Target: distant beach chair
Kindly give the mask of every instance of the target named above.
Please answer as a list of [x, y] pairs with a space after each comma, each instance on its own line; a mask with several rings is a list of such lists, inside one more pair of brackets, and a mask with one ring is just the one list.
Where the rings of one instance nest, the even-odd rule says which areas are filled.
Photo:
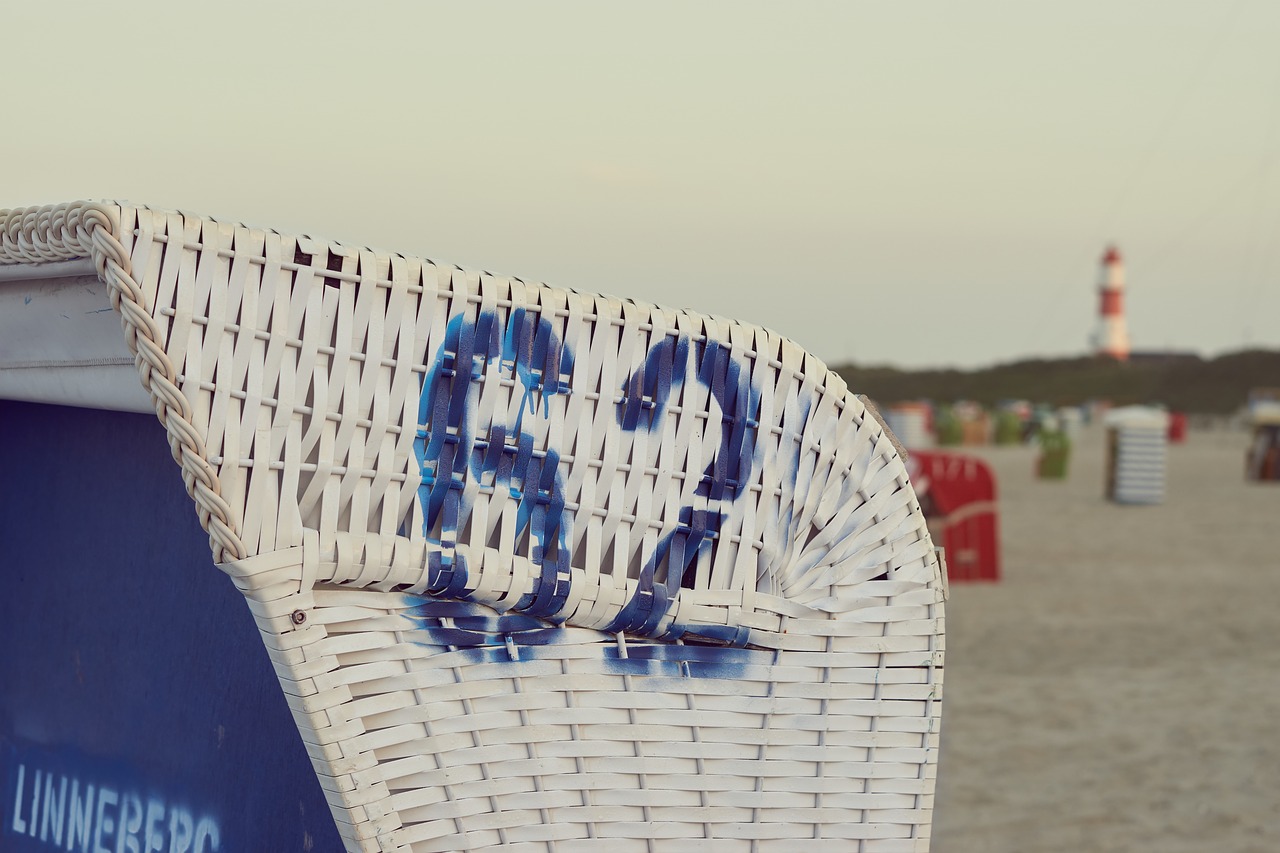
[[993, 443], [1000, 446], [1008, 446], [1020, 444], [1024, 441], [1025, 424], [1026, 420], [1017, 412], [1005, 409], [997, 412], [995, 422]]
[[908, 451], [931, 446], [934, 442], [933, 437], [934, 428], [932, 406], [924, 402], [902, 402], [891, 405], [884, 413], [884, 421]]
[[1138, 505], [1153, 505], [1163, 503], [1165, 497], [1169, 426], [1169, 414], [1161, 409], [1139, 406], [1128, 406], [1110, 410], [1104, 419], [1107, 426], [1106, 497], [1116, 503]]
[[89, 257], [105, 283], [219, 566], [244, 593], [349, 851], [537, 850], [926, 851], [937, 762], [943, 655], [943, 581], [924, 519], [892, 437], [836, 374], [788, 340], [755, 326], [178, 213], [117, 204], [78, 203], [0, 212], [0, 264], [42, 265]]
[[946, 554], [946, 572], [948, 581], [999, 581], [1001, 572], [998, 526], [999, 518], [995, 475], [988, 463], [976, 457], [961, 453], [935, 450], [911, 452], [907, 465], [935, 540], [940, 542]]
[[1262, 400], [1253, 402], [1250, 407], [1248, 417], [1248, 424], [1251, 430], [1251, 436], [1249, 446], [1246, 452], [1246, 479], [1261, 482], [1280, 482], [1280, 402]]
[[1040, 446], [1040, 454], [1037, 458], [1036, 472], [1038, 479], [1066, 479], [1067, 475], [1071, 446], [1071, 441], [1066, 432], [1055, 424], [1040, 429], [1037, 436]]

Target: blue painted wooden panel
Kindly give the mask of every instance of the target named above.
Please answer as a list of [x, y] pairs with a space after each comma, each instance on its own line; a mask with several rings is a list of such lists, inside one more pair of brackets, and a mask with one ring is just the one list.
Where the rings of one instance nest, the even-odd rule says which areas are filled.
[[247, 607], [229, 580], [216, 570], [160, 425], [148, 416], [0, 401], [0, 784], [0, 850], [22, 853], [73, 849], [85, 853], [228, 853], [232, 851], [341, 850], [340, 839]]

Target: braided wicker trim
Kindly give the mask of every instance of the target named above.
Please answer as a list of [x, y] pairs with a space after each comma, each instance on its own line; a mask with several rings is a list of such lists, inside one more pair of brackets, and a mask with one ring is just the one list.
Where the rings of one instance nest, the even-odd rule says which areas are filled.
[[161, 335], [147, 305], [144, 292], [133, 277], [129, 255], [117, 236], [119, 210], [113, 205], [86, 201], [0, 211], [0, 264], [37, 264], [91, 257], [100, 279], [107, 285], [112, 306], [120, 314], [128, 346], [160, 420], [167, 430], [173, 457], [181, 467], [188, 494], [194, 499], [201, 526], [208, 532], [215, 561], [241, 559], [248, 554], [235, 529], [231, 509], [222, 496], [216, 471], [210, 463], [203, 439], [192, 423], [191, 406], [176, 384], [177, 371], [159, 343]]

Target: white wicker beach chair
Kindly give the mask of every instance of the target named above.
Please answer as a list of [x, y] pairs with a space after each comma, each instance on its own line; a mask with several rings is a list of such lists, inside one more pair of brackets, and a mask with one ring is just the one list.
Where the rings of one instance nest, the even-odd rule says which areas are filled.
[[647, 850], [927, 850], [938, 745], [943, 646], [942, 583], [938, 559], [892, 437], [837, 375], [795, 345], [764, 328], [179, 213], [102, 202], [1, 211], [0, 264], [41, 264], [90, 257], [108, 290], [218, 563], [245, 595], [349, 850]]

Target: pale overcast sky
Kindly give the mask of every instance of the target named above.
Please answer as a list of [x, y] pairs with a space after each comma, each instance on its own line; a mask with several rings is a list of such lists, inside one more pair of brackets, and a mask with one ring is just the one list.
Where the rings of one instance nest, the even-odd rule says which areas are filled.
[[6, 70], [0, 208], [85, 198], [118, 198], [391, 249], [534, 280], [708, 311], [769, 325], [832, 362], [978, 366], [1021, 357], [1082, 353], [1094, 320], [1096, 263], [1107, 241], [1116, 240], [1129, 262], [1129, 320], [1135, 348], [1186, 347], [1211, 354], [1247, 345], [1280, 347], [1280, 3], [1264, 0], [1118, 0], [775, 3], [171, 3], [9, 3], [0, 14], [0, 51]]

